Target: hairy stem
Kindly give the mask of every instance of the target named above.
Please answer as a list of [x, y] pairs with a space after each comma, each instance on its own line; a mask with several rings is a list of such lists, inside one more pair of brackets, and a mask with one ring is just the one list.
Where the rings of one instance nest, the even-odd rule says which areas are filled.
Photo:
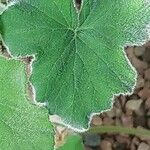
[[119, 134], [117, 133], [121, 134], [125, 134], [138, 136], [148, 138], [150, 138], [150, 130], [139, 128], [131, 128], [127, 127], [115, 126], [97, 126], [99, 127], [95, 127], [89, 128], [89, 130], [85, 132], [84, 133], [84, 134], [93, 133], [108, 133]]

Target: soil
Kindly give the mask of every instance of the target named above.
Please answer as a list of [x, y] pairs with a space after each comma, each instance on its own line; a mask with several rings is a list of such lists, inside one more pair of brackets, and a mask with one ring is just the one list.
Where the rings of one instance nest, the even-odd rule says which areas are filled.
[[[112, 109], [99, 115], [94, 116], [92, 121], [91, 126], [108, 125], [124, 126], [125, 127], [144, 128], [150, 130], [150, 42], [148, 42], [142, 46], [138, 46], [126, 47], [125, 50], [129, 59], [132, 64], [136, 69], [138, 74], [136, 86], [133, 94], [131, 95], [121, 95], [115, 98], [115, 101]], [[92, 137], [85, 137], [83, 138], [86, 150], [150, 150], [150, 137], [145, 138], [133, 136], [126, 135], [112, 134], [97, 134], [93, 135], [89, 135]]]

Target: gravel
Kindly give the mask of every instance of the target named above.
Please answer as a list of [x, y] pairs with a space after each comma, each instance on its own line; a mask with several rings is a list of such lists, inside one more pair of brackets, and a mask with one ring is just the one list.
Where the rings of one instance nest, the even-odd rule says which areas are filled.
[[104, 140], [101, 142], [100, 149], [103, 150], [113, 150], [112, 147], [112, 143], [110, 141]]
[[138, 150], [150, 150], [150, 146], [147, 144], [143, 142], [139, 145]]
[[140, 107], [143, 101], [142, 99], [136, 100], [137, 99], [133, 100], [135, 99], [127, 101], [126, 105], [126, 109], [129, 109], [135, 111], [139, 110]]
[[95, 127], [96, 126], [102, 125], [103, 121], [101, 120], [103, 119], [98, 116], [96, 114], [92, 119], [92, 123]]

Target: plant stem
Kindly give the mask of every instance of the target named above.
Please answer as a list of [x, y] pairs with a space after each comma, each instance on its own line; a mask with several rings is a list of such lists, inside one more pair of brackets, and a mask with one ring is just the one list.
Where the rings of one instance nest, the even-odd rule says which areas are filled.
[[100, 126], [96, 127], [88, 128], [90, 129], [85, 132], [84, 133], [84, 134], [89, 133], [110, 133], [117, 134], [115, 133], [132, 135], [143, 137], [150, 138], [150, 130], [139, 128], [131, 128], [127, 127], [115, 126]]

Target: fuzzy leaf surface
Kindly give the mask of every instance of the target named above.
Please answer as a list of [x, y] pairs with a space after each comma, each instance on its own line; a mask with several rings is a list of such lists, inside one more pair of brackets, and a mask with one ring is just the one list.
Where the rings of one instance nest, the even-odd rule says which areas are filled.
[[25, 86], [27, 81], [25, 71], [25, 66], [22, 62], [15, 60], [7, 60], [4, 58], [0, 56], [0, 150], [53, 150], [54, 145], [53, 134], [54, 134], [52, 126], [48, 120], [48, 113], [46, 110], [33, 105], [26, 99], [25, 90]]
[[96, 112], [100, 112], [109, 108], [112, 103], [112, 98], [114, 94], [131, 92], [135, 82], [135, 72], [129, 63], [123, 51], [123, 46], [129, 43], [141, 42], [143, 40], [148, 38], [146, 27], [150, 19], [150, 11], [149, 2], [145, 0], [82, 0], [83, 3], [80, 12], [76, 11], [73, 0], [18, 0], [2, 14], [0, 24], [1, 33], [4, 41], [9, 48], [13, 56], [17, 57], [18, 56], [35, 55], [35, 60], [32, 66], [33, 70], [31, 79], [30, 79], [35, 88], [37, 101], [42, 102], [47, 102], [47, 106], [50, 114], [57, 114], [63, 119], [64, 123], [68, 124], [78, 129], [87, 128], [90, 114]]

